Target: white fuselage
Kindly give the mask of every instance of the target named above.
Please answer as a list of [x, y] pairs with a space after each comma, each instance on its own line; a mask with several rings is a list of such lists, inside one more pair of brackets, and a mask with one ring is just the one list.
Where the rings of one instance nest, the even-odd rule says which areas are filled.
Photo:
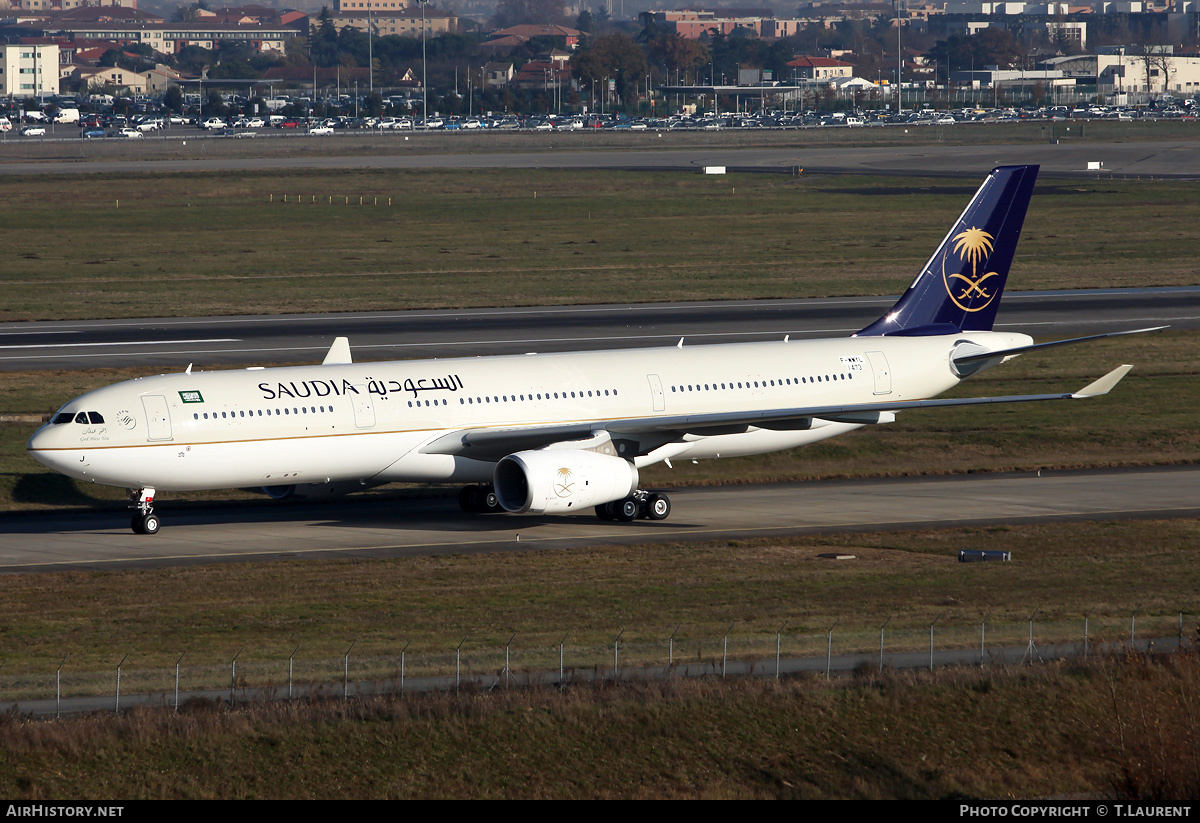
[[[85, 394], [64, 406], [58, 416], [94, 413], [104, 421], [49, 423], [32, 436], [27, 448], [35, 459], [74, 478], [108, 485], [169, 490], [359, 482], [490, 481], [495, 462], [455, 455], [423, 453], [420, 448], [451, 432], [613, 421], [618, 419], [926, 399], [960, 383], [950, 361], [951, 352], [965, 340], [992, 352], [1029, 344], [1032, 339], [1019, 333], [970, 332], [933, 337], [870, 337], [589, 352], [180, 373], [131, 380]], [[857, 428], [858, 423], [833, 422], [801, 432], [751, 428], [741, 434], [685, 435], [657, 458], [709, 458], [762, 453], [795, 447]]]

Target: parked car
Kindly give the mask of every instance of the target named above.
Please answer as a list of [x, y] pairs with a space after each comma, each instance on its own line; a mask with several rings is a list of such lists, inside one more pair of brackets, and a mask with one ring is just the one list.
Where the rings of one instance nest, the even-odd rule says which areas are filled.
[[83, 139], [88, 139], [103, 138], [107, 136], [107, 133], [105, 129], [96, 127], [90, 127], [83, 130], [82, 135]]
[[306, 133], [311, 136], [321, 136], [332, 135], [336, 132], [332, 126], [317, 125], [319, 126], [314, 126], [307, 129]]
[[34, 136], [41, 137], [46, 135], [46, 127], [39, 125], [27, 125], [20, 130], [20, 134], [23, 136]]
[[126, 139], [143, 138], [144, 134], [136, 129], [132, 128], [122, 128], [114, 135]]
[[200, 128], [206, 130], [213, 130], [225, 128], [227, 124], [223, 119], [215, 117], [209, 117], [200, 123]]
[[0, 117], [0, 133], [9, 132], [12, 128], [12, 123], [8, 118], [4, 117]]

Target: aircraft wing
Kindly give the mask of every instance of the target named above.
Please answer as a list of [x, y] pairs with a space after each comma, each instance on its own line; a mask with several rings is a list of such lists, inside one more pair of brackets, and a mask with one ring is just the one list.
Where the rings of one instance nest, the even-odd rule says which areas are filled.
[[895, 412], [911, 409], [1090, 398], [1107, 394], [1132, 369], [1132, 365], [1122, 365], [1076, 392], [1049, 394], [897, 401], [759, 410], [582, 421], [564, 424], [462, 429], [439, 437], [420, 449], [422, 453], [457, 455], [492, 462], [514, 452], [539, 448], [566, 441], [583, 440], [605, 431], [615, 438], [651, 435], [661, 435], [650, 440], [660, 445], [688, 434], [709, 435], [742, 433], [752, 426], [775, 430], [801, 430], [810, 428], [814, 419], [847, 423], [870, 424], [893, 421]]

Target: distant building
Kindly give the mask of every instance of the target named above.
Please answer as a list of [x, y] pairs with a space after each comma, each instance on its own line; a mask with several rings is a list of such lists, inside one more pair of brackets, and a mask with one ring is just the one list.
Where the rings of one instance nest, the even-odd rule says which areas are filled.
[[[427, 37], [458, 32], [458, 17], [454, 13], [426, 7], [422, 9], [405, 9], [404, 0], [394, 0], [399, 9], [390, 9], [386, 7], [393, 1], [370, 0], [370, 9], [366, 8], [367, 0], [349, 0], [339, 4], [339, 10], [331, 14], [333, 24], [339, 31], [347, 27], [363, 32], [370, 28], [379, 36], [395, 35], [413, 37], [420, 37], [423, 29]], [[311, 17], [310, 23], [314, 30], [320, 25], [319, 18]], [[363, 6], [362, 10], [349, 8], [357, 3]]]
[[59, 90], [59, 48], [56, 44], [18, 45], [0, 45], [0, 95], [7, 97], [34, 97], [47, 94], [57, 94]]
[[501, 88], [508, 85], [514, 76], [514, 69], [512, 64], [507, 62], [489, 62], [483, 66], [484, 87], [489, 88]]
[[271, 51], [284, 54], [287, 41], [297, 36], [296, 29], [284, 26], [240, 26], [213, 22], [163, 23], [154, 24], [140, 23], [103, 22], [99, 23], [56, 23], [46, 27], [49, 32], [75, 40], [110, 40], [123, 46], [131, 44], [145, 44], [161, 54], [174, 54], [191, 44], [207, 49], [217, 49], [222, 42], [246, 43], [259, 51]]
[[558, 25], [523, 24], [491, 32], [489, 40], [481, 44], [484, 48], [513, 47], [525, 44], [534, 38], [558, 38], [565, 48], [573, 51], [578, 47], [580, 38], [588, 33], [575, 29]]
[[84, 7], [118, 7], [122, 6], [136, 9], [138, 0], [7, 0], [11, 9], [26, 13], [33, 12], [40, 12], [44, 13], [74, 9]]
[[512, 87], [528, 90], [546, 90], [570, 87], [573, 81], [572, 73], [566, 61], [557, 61], [550, 59], [537, 59], [525, 63], [509, 83]]
[[830, 58], [809, 56], [797, 56], [786, 64], [793, 73], [793, 78], [799, 80], [827, 80], [852, 77], [854, 68], [853, 64]]
[[180, 85], [181, 76], [177, 71], [159, 63], [155, 68], [143, 73], [146, 80], [146, 91], [150, 93], [162, 93], [171, 85]]
[[126, 91], [136, 94], [144, 94], [147, 90], [147, 78], [143, 74], [118, 67], [103, 67], [97, 68], [77, 67], [69, 79], [77, 81], [83, 90], [94, 92], [104, 89], [111, 89], [117, 91]]

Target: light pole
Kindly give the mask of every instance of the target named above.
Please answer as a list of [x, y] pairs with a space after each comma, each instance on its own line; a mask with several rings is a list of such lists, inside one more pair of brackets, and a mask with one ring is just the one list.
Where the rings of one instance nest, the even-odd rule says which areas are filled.
[[901, 30], [902, 26], [900, 17], [901, 5], [902, 0], [894, 0], [896, 11], [895, 15], [897, 32], [897, 81], [896, 85], [897, 105], [897, 114], [902, 114], [902, 100], [901, 96], [902, 86], [902, 63]]
[[426, 128], [428, 125], [427, 96], [427, 68], [426, 45], [426, 25], [425, 10], [428, 0], [416, 0], [421, 7], [422, 15], [422, 115]]

